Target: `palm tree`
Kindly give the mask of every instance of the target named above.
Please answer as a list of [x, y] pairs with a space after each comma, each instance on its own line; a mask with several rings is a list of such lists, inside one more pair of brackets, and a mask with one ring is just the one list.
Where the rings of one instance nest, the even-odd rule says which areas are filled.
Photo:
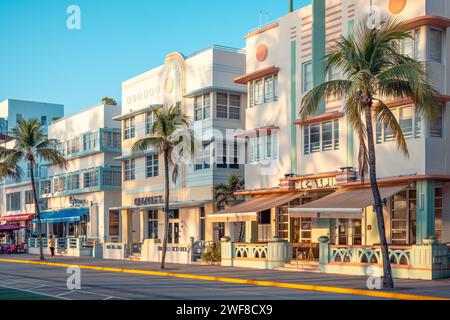
[[38, 219], [38, 228], [40, 248], [40, 259], [44, 260], [42, 237], [42, 227], [41, 216], [37, 194], [35, 175], [35, 166], [39, 163], [39, 159], [46, 162], [66, 168], [67, 163], [62, 154], [55, 148], [57, 141], [48, 138], [43, 132], [43, 128], [39, 120], [34, 119], [29, 121], [25, 120], [17, 121], [17, 126], [13, 129], [11, 135], [15, 140], [13, 149], [9, 149], [5, 147], [0, 147], [0, 179], [11, 178], [15, 180], [20, 180], [23, 171], [20, 167], [20, 162], [24, 161], [28, 163], [30, 170], [31, 183], [36, 214]]
[[231, 201], [236, 201], [237, 197], [235, 194], [238, 191], [243, 189], [244, 185], [244, 181], [239, 176], [235, 175], [230, 175], [227, 183], [222, 183], [214, 186], [214, 201], [218, 207], [225, 205], [229, 205]]
[[[213, 194], [214, 201], [217, 207], [221, 207], [225, 205], [229, 205], [231, 202], [235, 202], [238, 197], [234, 194], [238, 191], [244, 189], [244, 180], [240, 177], [236, 175], [230, 175], [227, 183], [222, 183], [214, 186], [214, 196]], [[244, 242], [244, 223], [241, 223], [240, 226], [239, 238], [239, 242]]]
[[140, 153], [147, 152], [152, 149], [155, 149], [157, 154], [162, 155], [164, 160], [164, 186], [165, 190], [164, 229], [164, 233], [161, 264], [161, 269], [165, 269], [165, 262], [168, 242], [169, 206], [170, 189], [169, 184], [170, 168], [173, 167], [172, 180], [175, 183], [178, 177], [178, 161], [172, 158], [187, 157], [193, 157], [195, 150], [195, 140], [193, 132], [189, 128], [189, 118], [181, 112], [180, 108], [174, 107], [169, 108], [162, 108], [154, 112], [154, 116], [155, 120], [148, 136], [136, 142], [132, 148], [132, 156], [137, 157]]
[[331, 80], [317, 86], [307, 93], [302, 101], [300, 115], [303, 120], [316, 113], [319, 105], [325, 97], [340, 97], [345, 101], [344, 112], [359, 137], [359, 172], [363, 183], [368, 170], [380, 236], [384, 276], [383, 285], [388, 288], [394, 288], [383, 214], [383, 205], [377, 181], [373, 122], [374, 120], [392, 131], [399, 149], [405, 156], [409, 157], [408, 147], [400, 125], [392, 112], [385, 102], [387, 98], [394, 99], [411, 99], [415, 105], [418, 115], [426, 114], [430, 120], [435, 113], [437, 105], [434, 96], [432, 85], [427, 76], [425, 64], [400, 53], [400, 42], [411, 38], [407, 25], [401, 19], [389, 19], [377, 29], [368, 30], [362, 22], [356, 27], [354, 35], [340, 38], [337, 42], [335, 47], [329, 51], [325, 57], [325, 72], [332, 70], [342, 70], [344, 80]]

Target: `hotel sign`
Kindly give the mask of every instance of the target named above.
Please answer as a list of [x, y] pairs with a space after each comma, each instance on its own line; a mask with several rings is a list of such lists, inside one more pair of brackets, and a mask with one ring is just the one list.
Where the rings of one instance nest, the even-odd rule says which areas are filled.
[[320, 189], [336, 188], [336, 178], [334, 177], [328, 177], [330, 178], [325, 178], [309, 179], [297, 182], [297, 188], [298, 190], [307, 191], [311, 190]]
[[154, 196], [150, 197], [144, 197], [136, 198], [134, 201], [135, 206], [145, 206], [159, 204], [163, 204], [164, 202], [163, 196]]

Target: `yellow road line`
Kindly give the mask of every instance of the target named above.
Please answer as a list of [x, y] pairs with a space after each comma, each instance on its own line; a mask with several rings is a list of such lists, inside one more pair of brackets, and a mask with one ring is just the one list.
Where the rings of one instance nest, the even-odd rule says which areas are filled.
[[277, 282], [245, 279], [200, 275], [175, 273], [160, 271], [141, 270], [135, 269], [111, 268], [107, 267], [83, 265], [24, 260], [20, 260], [0, 259], [0, 262], [20, 264], [39, 265], [53, 267], [77, 267], [81, 269], [88, 270], [116, 273], [123, 273], [139, 275], [143, 275], [167, 277], [217, 282], [237, 284], [242, 284], [269, 287], [273, 287], [297, 290], [302, 291], [312, 291], [332, 293], [348, 295], [354, 295], [389, 299], [412, 300], [450, 300], [446, 298], [396, 293], [392, 292], [376, 291], [356, 289], [325, 286], [320, 286], [300, 284]]

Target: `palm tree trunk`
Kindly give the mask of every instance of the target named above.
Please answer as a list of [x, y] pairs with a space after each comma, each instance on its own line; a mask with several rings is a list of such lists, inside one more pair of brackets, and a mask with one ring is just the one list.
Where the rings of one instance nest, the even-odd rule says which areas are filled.
[[32, 188], [33, 196], [35, 205], [35, 209], [38, 219], [38, 235], [39, 243], [40, 255], [40, 259], [41, 261], [45, 260], [44, 253], [43, 253], [42, 232], [42, 226], [40, 210], [37, 195], [35, 183], [34, 170], [34, 161], [30, 160], [30, 172]]
[[366, 122], [369, 159], [369, 165], [370, 181], [373, 194], [377, 219], [380, 239], [384, 275], [383, 282], [384, 288], [394, 289], [394, 283], [392, 275], [392, 270], [389, 255], [389, 250], [386, 236], [386, 232], [383, 211], [383, 203], [381, 197], [377, 180], [376, 169], [376, 157], [374, 141], [374, 135], [372, 119], [372, 102], [370, 98], [366, 105], [366, 110], [365, 114]]
[[169, 214], [169, 198], [170, 194], [169, 187], [169, 154], [168, 150], [164, 150], [164, 162], [165, 178], [164, 176], [165, 182], [164, 180], [165, 186], [165, 197], [164, 220], [164, 227], [163, 246], [162, 250], [161, 269], [164, 270], [165, 268], [165, 264], [168, 241]]

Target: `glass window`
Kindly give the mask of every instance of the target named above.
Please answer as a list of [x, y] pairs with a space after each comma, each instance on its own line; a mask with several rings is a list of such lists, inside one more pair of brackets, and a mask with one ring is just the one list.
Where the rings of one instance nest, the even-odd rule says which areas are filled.
[[430, 59], [433, 62], [442, 63], [442, 44], [443, 34], [442, 30], [440, 30], [432, 28], [431, 30], [430, 28], [430, 47], [429, 51]]
[[211, 146], [210, 144], [207, 144], [203, 145], [202, 149], [196, 157], [195, 166], [195, 170], [197, 171], [201, 170], [210, 169], [211, 167]]
[[414, 190], [401, 192], [391, 198], [391, 234], [392, 244], [397, 245], [406, 245], [415, 243], [416, 227], [416, 191]]
[[125, 181], [135, 180], [135, 161], [134, 159], [132, 160], [128, 160], [124, 161], [124, 177]]
[[308, 63], [304, 63], [302, 69], [302, 83], [303, 93], [307, 93], [308, 92], [313, 88], [312, 69], [312, 63], [310, 62], [306, 62]]
[[407, 139], [413, 137], [413, 108], [414, 107], [410, 106], [408, 107], [400, 108], [400, 110], [399, 123], [405, 138]]
[[263, 102], [264, 92], [263, 81], [262, 79], [255, 81], [255, 105], [262, 104]]
[[435, 137], [442, 138], [443, 134], [443, 108], [439, 106], [438, 111], [435, 116], [431, 121], [430, 126], [430, 133], [431, 137]]
[[83, 145], [84, 151], [93, 150], [98, 147], [98, 133], [96, 132], [91, 132], [93, 133], [88, 133], [83, 135]]
[[[407, 56], [411, 58], [414, 58], [415, 56], [414, 49], [415, 51], [414, 39], [412, 38], [404, 38], [406, 39], [402, 39], [400, 43], [400, 53]], [[411, 36], [413, 36], [412, 33]]]
[[339, 150], [340, 146], [340, 135], [339, 128], [340, 130], [339, 123], [339, 119], [338, 119], [334, 121], [334, 148], [335, 150]]
[[103, 186], [110, 187], [120, 187], [121, 185], [121, 172], [119, 171], [110, 171], [108, 170], [103, 172]]
[[79, 174], [75, 174], [67, 177], [67, 190], [76, 190], [80, 188], [80, 178]]
[[51, 193], [51, 180], [44, 180], [40, 182], [40, 194], [42, 195], [46, 195]]
[[159, 159], [157, 155], [146, 156], [146, 177], [148, 178], [157, 177], [159, 174]]
[[333, 123], [331, 122], [326, 122], [322, 123], [322, 150], [324, 151], [328, 151], [333, 149]]
[[264, 92], [265, 98], [265, 102], [268, 102], [273, 101], [274, 96], [273, 87], [273, 80], [272, 76], [265, 78], [264, 83], [265, 81], [265, 85], [264, 89], [265, 93]]
[[315, 124], [310, 126], [310, 152], [312, 153], [321, 151], [320, 150], [320, 132], [321, 128], [320, 124]]
[[126, 140], [135, 138], [135, 117], [131, 117], [131, 118], [124, 120], [124, 139]]
[[147, 135], [152, 133], [154, 120], [154, 113], [152, 112], [150, 112], [146, 114], [146, 133]]
[[151, 239], [158, 239], [158, 211], [156, 210], [149, 210], [148, 213], [148, 238]]
[[336, 68], [332, 67], [332, 69], [331, 67], [328, 73], [328, 81], [331, 81], [340, 79], [340, 71]]
[[229, 95], [229, 103], [230, 101], [229, 108], [229, 117], [230, 119], [239, 120], [240, 118], [241, 100], [241, 96], [239, 95]]
[[45, 116], [41, 116], [41, 125], [45, 126], [46, 124], [47, 126], [47, 117]]
[[102, 134], [103, 136], [103, 142], [102, 142], [104, 147], [116, 149], [121, 149], [121, 133], [119, 132], [105, 131], [104, 130]]
[[31, 190], [26, 190], [25, 193], [25, 204], [33, 204], [34, 202], [33, 191]]
[[16, 193], [7, 194], [6, 197], [7, 211], [17, 211], [21, 210], [21, 194], [20, 192], [16, 192]]
[[211, 116], [211, 100], [210, 93], [204, 95], [203, 116], [203, 117], [205, 120], [210, 118]]
[[98, 187], [98, 172], [96, 169], [95, 171], [85, 172], [84, 175], [84, 188]]
[[440, 243], [442, 241], [443, 221], [443, 189], [441, 188], [436, 188], [435, 191], [435, 232], [437, 237]]
[[227, 119], [228, 117], [228, 95], [225, 93], [217, 93], [217, 117], [219, 118], [223, 118]]
[[54, 192], [56, 193], [60, 192], [64, 192], [66, 189], [66, 184], [65, 186], [66, 178], [64, 177], [58, 177], [54, 179]]
[[70, 140], [68, 140], [66, 145], [67, 149], [67, 155], [75, 154], [80, 152], [80, 140], [79, 138], [75, 138]]
[[194, 117], [195, 121], [199, 121], [209, 119], [211, 115], [211, 102], [210, 93], [207, 94], [198, 96], [194, 98]]
[[249, 103], [248, 103], [250, 107], [253, 107], [255, 105], [254, 94], [254, 82], [250, 82], [248, 86], [249, 98]]
[[265, 79], [258, 79], [250, 82], [248, 90], [249, 90], [249, 103], [250, 107], [264, 103], [278, 100], [278, 75], [273, 75], [263, 78]]
[[114, 236], [116, 237], [120, 235], [119, 231], [120, 223], [120, 215], [119, 211], [110, 211], [109, 214], [109, 236]]

